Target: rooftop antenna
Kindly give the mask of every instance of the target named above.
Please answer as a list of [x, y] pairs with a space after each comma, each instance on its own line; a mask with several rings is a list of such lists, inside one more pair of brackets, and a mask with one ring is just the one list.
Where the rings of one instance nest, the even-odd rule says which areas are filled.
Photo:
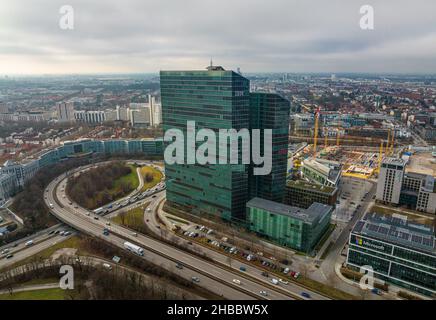
[[213, 66], [213, 62], [211, 57], [210, 64], [211, 69]]

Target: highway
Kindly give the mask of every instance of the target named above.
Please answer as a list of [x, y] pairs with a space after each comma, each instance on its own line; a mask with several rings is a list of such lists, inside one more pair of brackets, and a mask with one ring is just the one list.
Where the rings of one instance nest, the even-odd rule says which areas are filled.
[[[58, 234], [48, 234], [52, 230], [57, 230], [72, 231], [69, 227], [57, 225], [29, 237], [22, 239], [18, 242], [14, 242], [0, 248], [0, 269], [7, 267], [27, 258], [36, 254], [60, 242], [64, 241], [74, 235], [74, 232], [67, 236], [62, 236]], [[30, 246], [26, 246], [25, 244], [28, 240], [32, 240], [34, 244]], [[10, 255], [12, 255], [11, 259], [5, 258]]]
[[[254, 280], [242, 278], [240, 273], [230, 271], [213, 263], [154, 239], [140, 234], [135, 236], [132, 230], [114, 224], [107, 226], [108, 220], [102, 216], [96, 220], [94, 215], [89, 213], [86, 209], [69, 205], [69, 201], [61, 196], [65, 195], [59, 186], [66, 183], [67, 175], [63, 175], [51, 182], [47, 188], [46, 199], [47, 204], [52, 204], [51, 212], [62, 221], [78, 230], [106, 241], [121, 248], [126, 240], [138, 244], [146, 250], [144, 258], [156, 264], [189, 280], [193, 277], [199, 277], [200, 285], [228, 299], [238, 299], [242, 300], [255, 299], [295, 299], [297, 295], [284, 292], [280, 289], [273, 290]], [[111, 231], [109, 236], [105, 236], [101, 233], [106, 226]], [[183, 263], [184, 268], [180, 270], [174, 267], [177, 262]], [[241, 279], [241, 285], [234, 284], [233, 279]], [[265, 297], [259, 293], [265, 290], [269, 295]], [[61, 199], [63, 203], [58, 203]]]

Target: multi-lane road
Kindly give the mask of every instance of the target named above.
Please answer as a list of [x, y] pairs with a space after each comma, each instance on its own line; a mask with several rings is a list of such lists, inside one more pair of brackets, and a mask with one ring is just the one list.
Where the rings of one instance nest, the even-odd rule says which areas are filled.
[[[228, 269], [155, 239], [140, 234], [136, 234], [127, 228], [112, 223], [108, 226], [109, 220], [104, 217], [100, 217], [96, 221], [95, 216], [86, 209], [69, 205], [68, 199], [64, 198], [64, 192], [61, 187], [67, 182], [67, 176], [63, 175], [51, 182], [47, 188], [46, 199], [47, 204], [51, 206], [51, 212], [62, 221], [78, 230], [101, 239], [121, 248], [126, 240], [140, 245], [146, 252], [143, 258], [156, 264], [189, 280], [196, 276], [200, 281], [198, 284], [217, 294], [229, 299], [299, 299], [297, 294], [288, 292], [279, 287], [275, 288], [256, 279], [245, 278], [239, 273]], [[103, 236], [103, 228], [110, 228], [110, 236]], [[179, 270], [174, 266], [179, 262], [185, 267]], [[234, 279], [240, 280], [241, 284], [235, 284]], [[262, 291], [267, 291], [267, 296], [261, 295]]]

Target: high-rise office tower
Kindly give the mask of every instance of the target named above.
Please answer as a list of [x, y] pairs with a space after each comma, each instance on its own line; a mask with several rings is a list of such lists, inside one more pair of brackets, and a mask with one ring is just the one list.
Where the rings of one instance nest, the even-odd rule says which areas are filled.
[[398, 204], [400, 200], [400, 197], [405, 169], [406, 164], [404, 160], [395, 158], [385, 158], [382, 162], [379, 174], [377, 186], [376, 197], [380, 201]]
[[[203, 128], [213, 129], [216, 133], [220, 129], [234, 129], [249, 128], [249, 80], [232, 71], [226, 71], [221, 67], [211, 66], [204, 71], [161, 71], [160, 75], [162, 114], [164, 132], [173, 128], [182, 130], [186, 135], [187, 121], [196, 121], [196, 132]], [[168, 202], [188, 209], [193, 213], [203, 213], [215, 215], [227, 220], [245, 219], [245, 205], [248, 199], [248, 164], [187, 164], [186, 157], [188, 152], [195, 152], [195, 150], [186, 150], [185, 140], [185, 164], [166, 165], [166, 194]]]
[[74, 106], [72, 102], [61, 102], [57, 104], [56, 109], [59, 123], [60, 122], [73, 122], [75, 121], [74, 110]]
[[267, 175], [253, 175], [253, 165], [251, 166], [249, 174], [249, 190], [250, 198], [256, 197], [279, 202], [283, 201], [285, 193], [287, 165], [287, 157], [289, 134], [289, 124], [290, 102], [286, 99], [277, 94], [267, 93], [250, 93], [250, 129], [260, 129], [261, 135], [260, 152], [264, 155], [263, 144], [264, 138], [263, 134], [265, 129], [272, 129], [272, 162], [271, 173]]

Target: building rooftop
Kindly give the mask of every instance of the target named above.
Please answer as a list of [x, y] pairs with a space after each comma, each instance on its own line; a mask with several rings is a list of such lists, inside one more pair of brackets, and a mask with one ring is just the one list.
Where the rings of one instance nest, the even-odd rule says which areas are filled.
[[362, 235], [366, 235], [377, 239], [399, 245], [408, 247], [416, 250], [428, 252], [436, 255], [435, 242], [435, 229], [434, 225], [417, 223], [411, 219], [406, 215], [398, 214], [386, 214], [374, 212], [368, 212], [362, 219], [357, 222], [353, 229], [353, 233]]
[[252, 207], [261, 209], [266, 210], [273, 213], [281, 215], [285, 215], [293, 218], [298, 219], [310, 224], [315, 223], [320, 220], [332, 210], [332, 206], [321, 204], [316, 202], [311, 205], [308, 209], [305, 209], [276, 202], [256, 197], [247, 202], [247, 207], [253, 208]]
[[388, 158], [384, 158], [382, 162], [384, 164], [399, 165], [404, 166], [406, 165], [406, 161], [400, 158], [386, 157]]
[[329, 194], [332, 195], [337, 189], [338, 188], [317, 184], [308, 182], [301, 180], [291, 180], [287, 182], [287, 185], [291, 187], [296, 188], [303, 190], [311, 190]]
[[334, 184], [336, 184], [341, 172], [341, 167], [340, 163], [333, 161], [322, 159], [309, 158], [304, 160], [303, 161], [303, 165], [308, 166], [313, 169], [317, 171], [325, 176]]

